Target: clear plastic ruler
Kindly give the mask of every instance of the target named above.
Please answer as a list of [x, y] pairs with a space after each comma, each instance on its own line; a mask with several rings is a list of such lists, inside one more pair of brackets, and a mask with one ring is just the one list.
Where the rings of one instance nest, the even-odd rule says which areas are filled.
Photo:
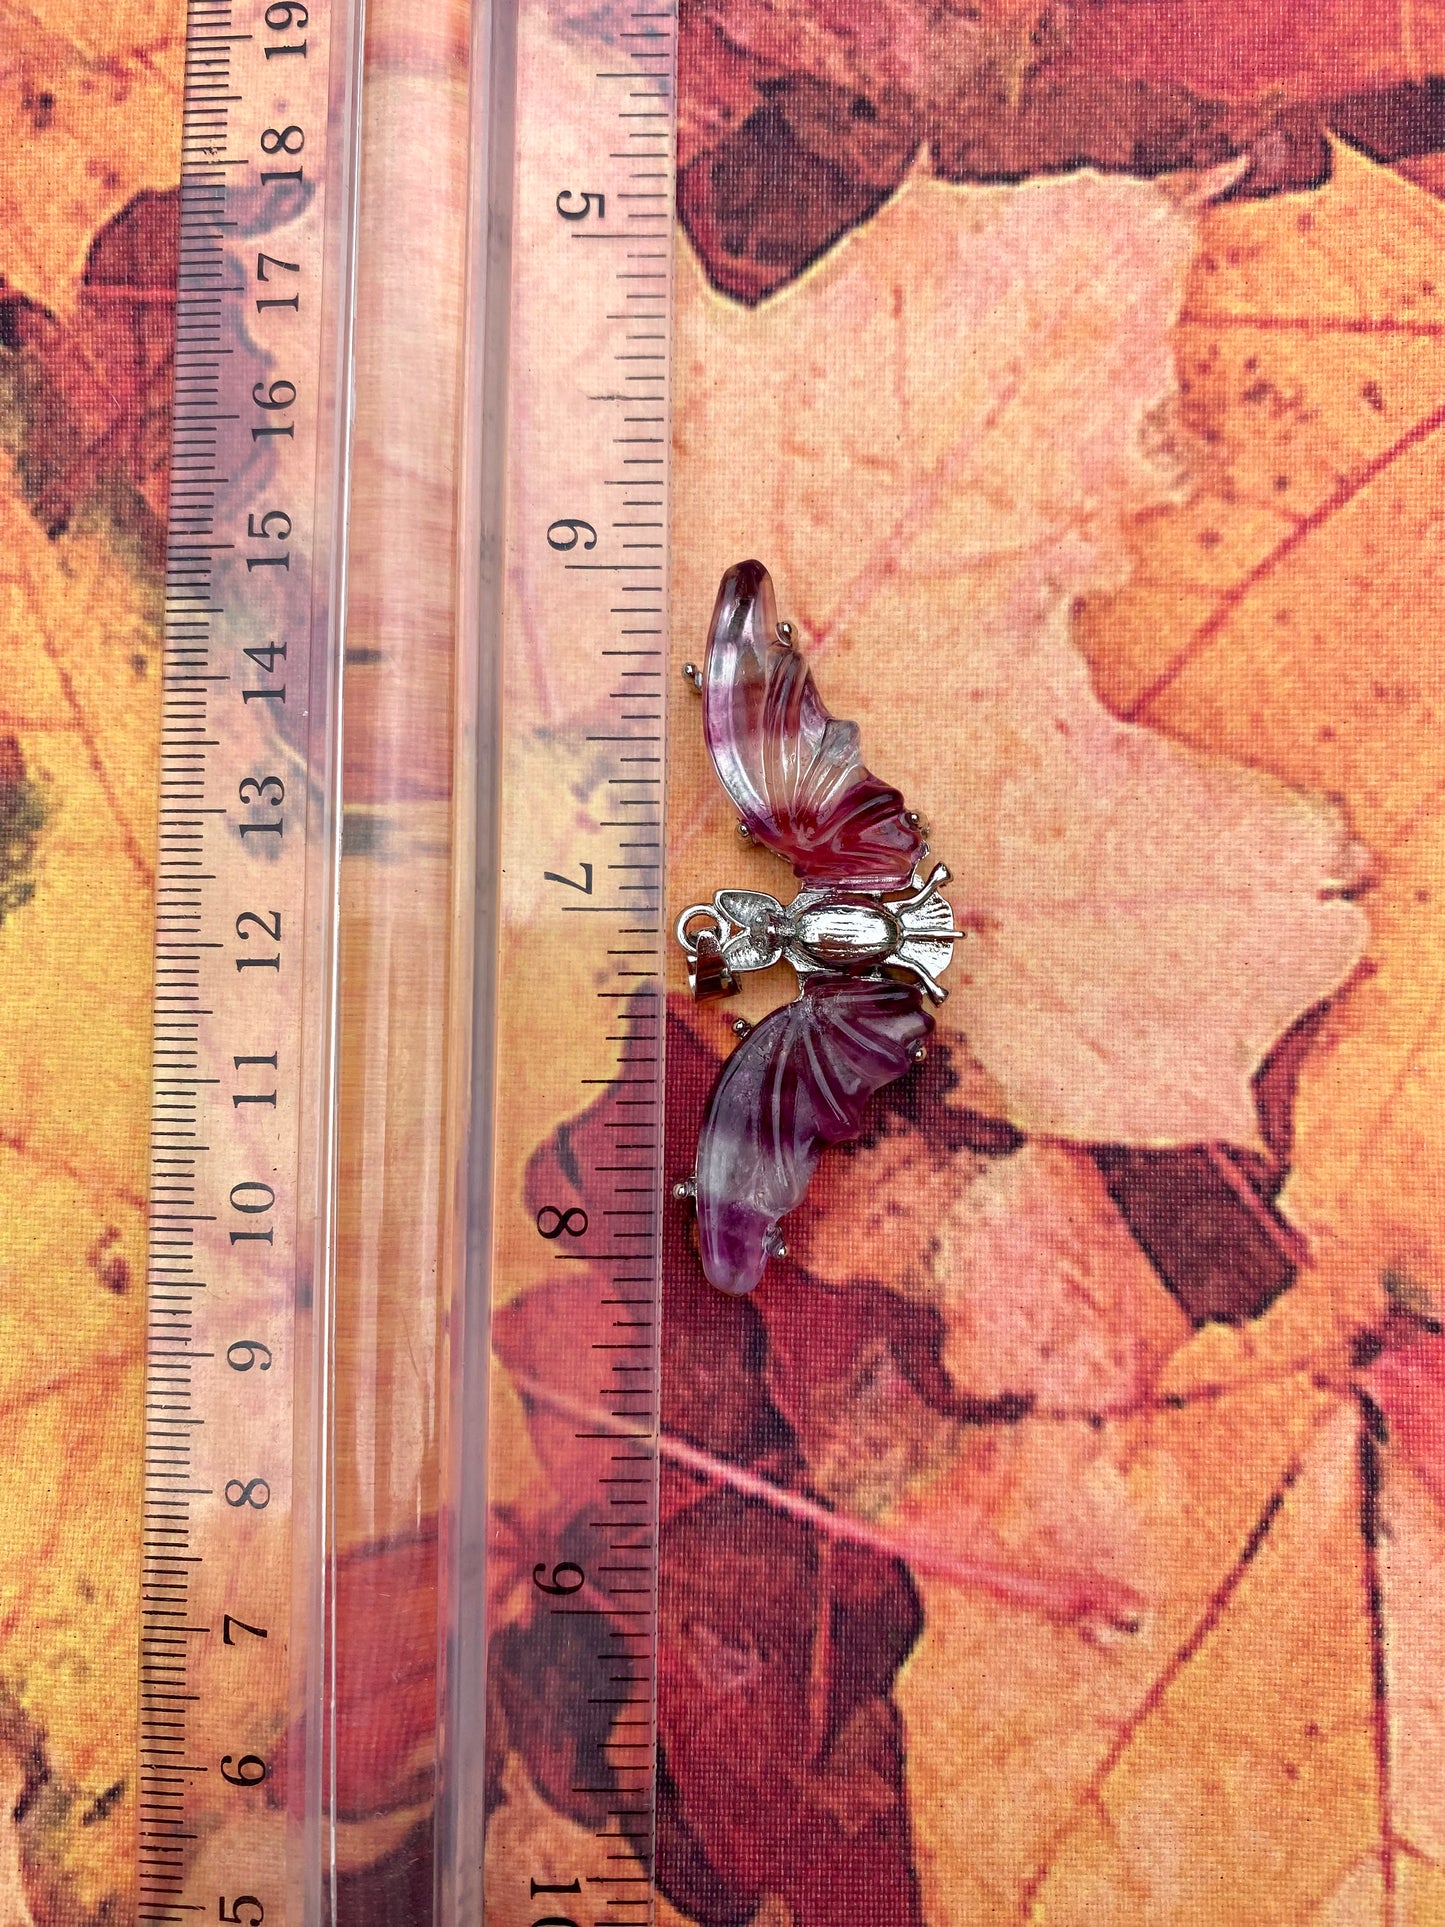
[[316, 1810], [318, 1722], [306, 1720], [319, 1600], [306, 1549], [314, 1542], [324, 1354], [309, 1313], [325, 1295], [334, 806], [334, 701], [344, 440], [354, 34], [347, 0], [190, 0], [187, 33], [161, 763], [148, 1304], [138, 1857], [140, 1921], [295, 1922], [312, 1910], [320, 1869], [299, 1839], [298, 1816]]
[[[511, 111], [509, 136], [492, 144], [489, 219], [511, 249], [488, 265], [488, 393], [499, 398], [490, 461], [497, 540], [491, 582], [500, 648], [500, 925], [495, 978], [490, 1275], [493, 1325], [545, 1281], [564, 1284], [567, 1308], [534, 1372], [512, 1370], [491, 1414], [491, 1499], [505, 1508], [506, 1469], [543, 1439], [552, 1523], [490, 1547], [489, 1598], [517, 1600], [537, 1657], [537, 1691], [569, 1695], [580, 1742], [563, 1800], [573, 1819], [572, 1846], [543, 1866], [496, 1835], [487, 1847], [482, 1903], [486, 1919], [637, 1927], [653, 1914], [665, 947], [663, 898], [676, 17], [667, 0], [635, 0], [576, 30], [546, 0], [520, 0], [513, 46], [494, 47], [493, 115]], [[559, 1125], [570, 1149], [558, 1167], [544, 1148]]]

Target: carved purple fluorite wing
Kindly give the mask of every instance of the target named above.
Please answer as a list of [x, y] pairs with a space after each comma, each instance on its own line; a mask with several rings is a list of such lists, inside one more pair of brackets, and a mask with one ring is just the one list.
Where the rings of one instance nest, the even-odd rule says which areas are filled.
[[923, 850], [923, 833], [909, 815], [901, 793], [873, 776], [860, 761], [857, 724], [830, 717], [800, 654], [777, 638], [774, 592], [767, 569], [754, 560], [733, 566], [723, 578], [714, 611], [703, 674], [704, 727], [707, 745], [719, 778], [754, 836], [790, 860], [796, 875], [808, 881], [876, 891], [905, 887]]
[[732, 1294], [752, 1291], [764, 1273], [769, 1235], [781, 1217], [801, 1201], [824, 1147], [858, 1136], [866, 1099], [909, 1069], [913, 1047], [934, 1027], [917, 988], [897, 982], [821, 975], [808, 979], [799, 997], [762, 1020], [727, 1061], [712, 1092], [699, 1140], [696, 1171], [696, 1203], [702, 1266], [711, 1284]]

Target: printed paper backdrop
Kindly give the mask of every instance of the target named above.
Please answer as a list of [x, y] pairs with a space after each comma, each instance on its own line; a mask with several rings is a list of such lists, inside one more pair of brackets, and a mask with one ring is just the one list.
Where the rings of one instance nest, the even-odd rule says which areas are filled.
[[[767, 564], [832, 711], [859, 721], [866, 760], [925, 816], [966, 929], [926, 1065], [884, 1093], [858, 1146], [829, 1154], [755, 1297], [729, 1301], [703, 1283], [685, 1209], [673, 1207], [665, 1276], [659, 1870], [671, 1920], [759, 1927], [974, 1927], [979, 1922], [1422, 1923], [1445, 1911], [1445, 1774], [1438, 1563], [1445, 1550], [1445, 1275], [1441, 1272], [1440, 627], [1445, 212], [1437, 199], [1445, 22], [1429, 9], [945, 6], [714, 2], [682, 9], [672, 666], [700, 658], [718, 577], [747, 555]], [[493, 1739], [496, 1841], [560, 1865], [604, 1822], [566, 1768], [589, 1744], [520, 1589], [505, 1604]], [[789, 892], [775, 859], [744, 847], [702, 748], [699, 708], [674, 681], [668, 803], [671, 912], [728, 884]], [[730, 1029], [793, 994], [782, 969], [725, 1006], [691, 1007], [677, 956], [669, 1033], [669, 1175], [685, 1172]], [[496, 1325], [500, 1359], [532, 1383], [580, 1285], [527, 1289]], [[533, 1155], [528, 1199], [561, 1197], [612, 1097]], [[534, 1408], [535, 1479], [509, 1502], [511, 1524], [547, 1517], [549, 1465], [566, 1482], [563, 1429]], [[557, 16], [558, 45], [585, 56], [596, 25]]]
[[[713, 3], [683, 9], [676, 655], [695, 656], [717, 576], [745, 553], [767, 561], [833, 708], [859, 719], [870, 760], [925, 813], [979, 934], [926, 1067], [883, 1099], [859, 1148], [831, 1155], [757, 1299], [729, 1303], [701, 1285], [684, 1217], [672, 1221], [664, 1390], [668, 1429], [695, 1469], [668, 1473], [659, 1865], [673, 1919], [766, 1927], [1011, 1921], [1419, 1923], [1445, 1913], [1441, 1668], [1445, 1412], [1441, 1256], [1440, 446], [1444, 22], [1429, 4], [1231, 8], [1211, 0], [1050, 7]], [[147, 1012], [181, 21], [177, 5], [0, 4], [0, 648], [0, 1547], [0, 1912], [47, 1927], [128, 1919], [132, 1906]], [[554, 1767], [576, 1741], [531, 1668], [493, 1728], [498, 1835], [558, 1843], [595, 1825]], [[674, 703], [676, 899], [769, 870], [735, 841], [687, 704]], [[672, 1047], [674, 1156], [684, 1164], [727, 1023], [676, 998]], [[558, 8], [557, 44], [588, 55], [617, 28], [607, 9]], [[539, 1290], [517, 1303], [517, 1343], [539, 1344], [567, 1307]], [[537, 1460], [515, 1503], [546, 1506], [546, 1437]]]
[[0, 1851], [0, 1919], [20, 1925], [121, 1921], [133, 1913], [146, 1174], [162, 584], [174, 308], [182, 25], [176, 5], [7, 4], [0, 4], [0, 867], [0, 1771], [5, 1823]]

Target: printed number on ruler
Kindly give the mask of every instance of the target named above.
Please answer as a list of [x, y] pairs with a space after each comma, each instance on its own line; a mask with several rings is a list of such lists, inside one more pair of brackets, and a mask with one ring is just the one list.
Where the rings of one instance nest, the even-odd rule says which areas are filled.
[[[671, 275], [674, 11], [656, 2], [617, 10], [605, 41], [573, 37], [560, 53], [545, 0], [523, 0], [519, 9], [512, 282], [512, 411], [508, 425], [509, 519], [503, 633], [511, 737], [565, 743], [581, 802], [566, 836], [537, 849], [537, 826], [553, 813], [526, 791], [537, 765], [518, 761], [503, 806], [504, 863], [535, 880], [535, 916], [517, 932], [499, 987], [499, 1106], [534, 1104], [556, 1119], [591, 1112], [592, 1128], [573, 1138], [570, 1168], [528, 1199], [528, 1237], [563, 1285], [568, 1314], [538, 1375], [521, 1389], [576, 1441], [560, 1467], [563, 1530], [530, 1548], [531, 1594], [555, 1678], [575, 1705], [579, 1740], [569, 1788], [596, 1846], [568, 1864], [489, 1861], [484, 1913], [551, 1926], [597, 1918], [630, 1927], [651, 1916], [653, 1827], [663, 1009], [661, 916]], [[513, 1077], [507, 1040], [532, 1034], [520, 1007], [561, 956], [569, 1005], [565, 1048]]]
[[157, 934], [146, 1429], [147, 1462], [138, 1855], [141, 1923], [205, 1918], [241, 1927], [282, 1927], [288, 1911], [287, 1810], [275, 1793], [291, 1734], [292, 1478], [298, 1290], [310, 1285], [297, 1236], [308, 1100], [297, 1084], [307, 1012], [308, 821], [319, 394], [326, 366], [322, 302], [333, 23], [348, 12], [344, 0], [189, 0], [168, 541]]

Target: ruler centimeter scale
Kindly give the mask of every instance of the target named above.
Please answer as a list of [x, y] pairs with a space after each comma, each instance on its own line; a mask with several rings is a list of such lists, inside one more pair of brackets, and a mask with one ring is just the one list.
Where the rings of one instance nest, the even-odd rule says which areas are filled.
[[[357, 34], [353, 0], [189, 0], [165, 633], [148, 1290], [138, 1843], [141, 1922], [301, 1923], [324, 1916], [326, 1349], [331, 1150], [338, 672]], [[500, 454], [507, 503], [499, 623], [478, 639], [508, 690], [505, 743], [550, 740], [591, 771], [599, 806], [555, 853], [534, 840], [545, 801], [516, 770], [501, 797], [503, 858], [534, 885], [535, 922], [496, 986], [495, 1128], [551, 1073], [555, 1116], [614, 1094], [613, 1142], [584, 1176], [591, 1211], [544, 1203], [525, 1228], [542, 1259], [587, 1282], [588, 1310], [566, 1332], [558, 1380], [592, 1388], [574, 1424], [581, 1483], [566, 1496], [588, 1551], [568, 1536], [536, 1549], [537, 1610], [551, 1616], [582, 1729], [600, 1734], [571, 1792], [597, 1810], [592, 1850], [577, 1867], [487, 1866], [484, 1904], [501, 1918], [638, 1927], [653, 1916], [664, 984], [662, 893], [675, 96], [675, 11], [624, 0], [592, 43], [539, 0], [502, 1], [515, 29], [507, 394]], [[508, 1075], [509, 1037], [537, 988], [524, 951], [566, 947], [571, 982], [587, 981], [557, 1066]], [[498, 1196], [491, 1219], [509, 1252], [517, 1199]]]
[[[510, 878], [524, 879], [531, 919], [521, 931], [504, 926], [496, 1000], [496, 1125], [502, 1141], [524, 1139], [542, 1085], [548, 1116], [575, 1115], [608, 1098], [599, 1149], [569, 1199], [494, 1197], [493, 1287], [500, 1303], [523, 1278], [509, 1267], [573, 1282], [572, 1312], [546, 1367], [548, 1384], [586, 1388], [583, 1399], [553, 1404], [573, 1438], [562, 1528], [553, 1542], [528, 1548], [533, 1617], [551, 1626], [545, 1650], [575, 1700], [569, 1715], [579, 1740], [570, 1799], [592, 1822], [574, 1865], [487, 1855], [482, 1914], [527, 1927], [641, 1927], [654, 1916], [663, 1142], [664, 938], [663, 889], [675, 126], [676, 8], [656, 0], [612, 7], [597, 38], [568, 27], [544, 0], [518, 6], [512, 176], [507, 197], [511, 243], [500, 680], [505, 688], [501, 838], [504, 905]], [[525, 743], [560, 745], [588, 802], [555, 844], [537, 839], [550, 798], [531, 795]], [[565, 1035], [552, 1062], [536, 1062], [529, 1006], [546, 993], [569, 1005], [554, 1014]], [[545, 1413], [547, 1386], [521, 1388]]]
[[213, 1920], [253, 1927], [301, 1919], [300, 1885], [317, 1880], [287, 1861], [296, 1805], [309, 1781], [300, 1714], [313, 1576], [292, 1552], [311, 1535], [317, 1376], [306, 1311], [316, 1293], [326, 1205], [329, 848], [332, 834], [335, 516], [345, 494], [336, 414], [344, 389], [344, 200], [350, 21], [344, 0], [190, 0], [187, 20], [174, 391], [165, 607], [150, 1187], [138, 1807], [139, 1921]]

